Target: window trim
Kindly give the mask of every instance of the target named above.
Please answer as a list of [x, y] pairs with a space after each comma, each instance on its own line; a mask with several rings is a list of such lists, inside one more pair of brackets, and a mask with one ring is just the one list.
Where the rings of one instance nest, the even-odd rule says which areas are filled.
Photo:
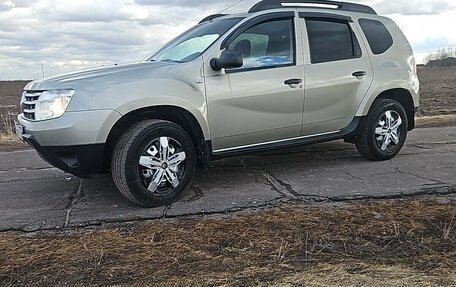
[[[354, 23], [351, 17], [347, 16], [331, 14], [327, 13], [311, 13], [301, 12], [299, 17], [304, 18], [306, 28], [307, 40], [309, 44], [309, 55], [311, 64], [319, 64], [350, 60], [357, 59], [361, 58], [363, 56], [363, 52], [359, 41], [350, 23]], [[334, 60], [330, 60], [314, 62], [312, 58], [312, 53], [310, 45], [310, 37], [308, 29], [307, 20], [310, 20], [324, 22], [329, 22], [345, 24], [347, 25], [350, 31], [353, 53], [355, 54], [351, 57], [342, 59]], [[305, 17], [304, 14], [308, 14]], [[330, 16], [323, 16], [328, 15]], [[303, 17], [300, 16], [303, 15]]]
[[[221, 45], [221, 49], [227, 49], [231, 42], [235, 40], [246, 31], [255, 26], [266, 23], [279, 21], [286, 20], [291, 20], [291, 31], [293, 38], [292, 44], [293, 54], [293, 59], [292, 63], [282, 64], [269, 66], [257, 67], [244, 68], [230, 69], [225, 69], [225, 73], [229, 74], [232, 73], [246, 72], [250, 71], [270, 69], [286, 67], [295, 66], [297, 65], [297, 33], [295, 20], [295, 16], [294, 12], [276, 12], [278, 13], [273, 13], [262, 15], [244, 23], [236, 30], [230, 34], [227, 38], [225, 38]], [[263, 16], [269, 16], [267, 17], [261, 17]]]
[[337, 14], [328, 13], [316, 12], [299, 12], [299, 17], [302, 18], [308, 18], [325, 20], [326, 19], [330, 19], [342, 21], [354, 22], [352, 18], [353, 17]]
[[270, 13], [258, 16], [248, 20], [240, 25], [223, 40], [220, 46], [220, 50], [224, 50], [228, 47], [227, 43], [232, 41], [247, 30], [254, 26], [265, 22], [269, 22], [273, 20], [292, 18], [294, 19], [295, 13], [291, 11], [286, 12], [280, 12]]

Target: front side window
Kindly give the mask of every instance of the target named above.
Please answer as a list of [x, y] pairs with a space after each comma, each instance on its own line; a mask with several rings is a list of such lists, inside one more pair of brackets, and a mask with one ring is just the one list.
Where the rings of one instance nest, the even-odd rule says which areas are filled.
[[187, 62], [194, 60], [198, 57], [233, 26], [242, 20], [242, 18], [229, 18], [227, 19], [218, 19], [200, 24], [192, 28], [169, 43], [152, 55], [145, 59], [148, 61], [154, 61]]
[[266, 22], [256, 25], [248, 29], [228, 44], [228, 49], [242, 55], [244, 63], [243, 67], [230, 70], [238, 70], [262, 68], [269, 68], [290, 65], [294, 65], [294, 51], [295, 43], [293, 19]]
[[336, 21], [315, 19], [306, 19], [306, 23], [310, 48], [311, 60], [312, 64], [349, 59], [360, 57], [360, 49], [359, 44], [349, 25], [349, 23], [344, 21]]

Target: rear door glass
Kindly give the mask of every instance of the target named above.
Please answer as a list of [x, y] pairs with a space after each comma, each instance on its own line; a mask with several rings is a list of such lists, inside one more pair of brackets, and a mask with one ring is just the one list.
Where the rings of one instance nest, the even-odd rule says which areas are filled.
[[359, 57], [361, 56], [359, 44], [348, 22], [342, 21], [334, 21], [330, 19], [326, 20], [322, 19], [306, 19], [306, 23], [310, 49], [311, 61], [313, 64], [350, 59]]

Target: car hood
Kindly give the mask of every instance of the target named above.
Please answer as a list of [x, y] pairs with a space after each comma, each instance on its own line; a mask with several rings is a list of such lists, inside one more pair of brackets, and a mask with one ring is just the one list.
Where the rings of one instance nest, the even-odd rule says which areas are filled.
[[147, 77], [153, 77], [160, 74], [164, 74], [159, 72], [165, 70], [168, 72], [176, 67], [178, 63], [168, 62], [141, 62], [131, 64], [117, 65], [95, 68], [48, 77], [30, 82], [25, 88], [25, 90], [40, 90], [63, 89], [69, 89], [87, 86], [92, 84], [101, 85], [112, 85], [131, 80], [136, 80]]

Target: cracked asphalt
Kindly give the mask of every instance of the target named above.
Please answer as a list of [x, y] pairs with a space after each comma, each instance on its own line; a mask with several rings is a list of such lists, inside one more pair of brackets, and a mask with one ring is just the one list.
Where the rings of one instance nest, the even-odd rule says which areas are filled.
[[244, 210], [278, 205], [283, 202], [297, 201], [311, 204], [317, 202], [340, 202], [365, 199], [399, 198], [408, 196], [456, 194], [456, 127], [418, 129], [410, 133], [404, 150], [394, 160], [382, 162], [365, 161], [357, 152], [353, 145], [338, 141], [215, 161], [207, 169], [198, 171], [192, 185], [180, 201], [170, 206], [150, 209], [138, 207], [122, 197], [115, 187], [110, 175], [103, 175], [85, 180], [66, 174], [48, 165], [32, 150], [4, 153], [0, 153], [0, 231], [16, 230], [27, 232], [48, 229], [59, 229], [81, 227], [111, 222], [121, 222], [167, 218], [205, 214], [224, 214]]

